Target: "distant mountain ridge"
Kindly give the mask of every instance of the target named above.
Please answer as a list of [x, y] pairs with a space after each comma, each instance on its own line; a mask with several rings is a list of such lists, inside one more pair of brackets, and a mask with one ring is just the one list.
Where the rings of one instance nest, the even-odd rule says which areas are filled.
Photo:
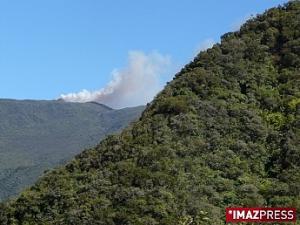
[[88, 103], [95, 104], [106, 108], [111, 110], [112, 108], [101, 103], [93, 101], [89, 102], [86, 103]]
[[104, 137], [109, 134], [117, 132], [134, 120], [138, 118], [144, 106], [117, 110], [115, 110], [103, 104], [93, 102], [87, 103], [70, 103], [62, 101], [34, 100], [22, 100], [0, 99], [0, 201], [15, 195], [25, 187], [35, 182], [45, 169], [50, 169], [65, 162], [81, 151], [82, 149], [91, 147], [95, 145]]
[[[209, 49], [198, 54], [195, 59], [184, 67], [147, 107], [140, 118], [118, 134], [107, 137], [95, 147], [82, 152], [65, 165], [48, 172], [31, 187], [24, 191], [15, 199], [0, 205], [0, 225], [225, 225], [225, 209], [230, 206], [249, 207], [293, 207], [297, 209], [298, 217], [296, 224], [300, 225], [300, 55], [300, 1], [292, 1], [284, 5], [270, 9], [245, 23], [239, 31], [224, 34], [221, 38], [221, 42]], [[203, 21], [191, 21], [195, 27]]]

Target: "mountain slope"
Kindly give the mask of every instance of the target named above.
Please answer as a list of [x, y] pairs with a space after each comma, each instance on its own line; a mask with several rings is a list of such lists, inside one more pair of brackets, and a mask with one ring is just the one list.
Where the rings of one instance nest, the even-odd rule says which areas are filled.
[[49, 169], [61, 164], [69, 160], [85, 148], [89, 148], [94, 146], [103, 138], [108, 134], [118, 131], [139, 116], [144, 107], [131, 108], [120, 110], [112, 110], [106, 106], [94, 103], [87, 103], [83, 104], [75, 103], [68, 103], [60, 101], [21, 101], [1, 99], [0, 102], [0, 201], [16, 194], [25, 187], [33, 184], [45, 169]]
[[229, 33], [222, 36], [221, 44], [215, 44], [213, 48], [201, 53], [176, 76], [145, 110], [140, 120], [135, 123], [118, 135], [109, 136], [96, 147], [85, 151], [65, 166], [48, 173], [33, 186], [22, 194], [15, 200], [3, 205], [0, 215], [2, 224], [71, 224], [92, 225], [97, 224], [114, 225], [133, 224], [137, 225], [212, 224], [224, 224], [224, 208], [231, 205], [248, 206], [293, 206], [300, 210], [300, 173], [299, 124], [300, 97], [299, 86], [300, 64], [300, 1], [293, 1], [282, 7], [274, 8], [244, 24], [239, 32]]

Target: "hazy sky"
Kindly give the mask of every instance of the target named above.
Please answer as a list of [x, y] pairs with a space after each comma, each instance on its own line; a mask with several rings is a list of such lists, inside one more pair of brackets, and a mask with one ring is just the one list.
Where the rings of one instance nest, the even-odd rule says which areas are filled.
[[[117, 83], [127, 79], [132, 70], [147, 76], [154, 76], [152, 81], [141, 78], [141, 82], [150, 82], [147, 88], [151, 88], [151, 82], [158, 82], [162, 83], [171, 78], [178, 68], [191, 60], [198, 50], [206, 47], [219, 40], [220, 35], [226, 32], [234, 30], [247, 18], [252, 14], [261, 13], [266, 9], [285, 2], [280, 0], [173, 0], [50, 0], [0, 0], [0, 98], [35, 99], [56, 99], [62, 94], [75, 93], [85, 89], [89, 91], [106, 91], [113, 85], [122, 85]], [[138, 64], [133, 60], [141, 61], [142, 65]], [[146, 68], [151, 71], [142, 71]], [[152, 70], [153, 65], [157, 70]], [[165, 70], [160, 69], [165, 66]]]

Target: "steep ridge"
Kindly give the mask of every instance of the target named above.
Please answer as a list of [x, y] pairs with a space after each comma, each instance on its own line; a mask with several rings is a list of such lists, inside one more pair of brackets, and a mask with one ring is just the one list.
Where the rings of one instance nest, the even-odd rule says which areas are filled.
[[139, 117], [144, 107], [131, 108], [120, 110], [114, 110], [104, 105], [92, 103], [68, 103], [60, 101], [36, 101], [28, 100], [22, 101], [18, 100], [0, 99], [0, 201], [16, 195], [25, 187], [34, 183], [44, 170], [54, 168], [55, 166], [62, 165], [84, 149], [92, 147], [99, 143], [100, 139], [104, 138], [107, 134], [111, 134], [120, 130]]
[[300, 68], [300, 1], [293, 1], [283, 6], [271, 9], [244, 24], [238, 32], [228, 33], [222, 36], [221, 43], [199, 54], [194, 61], [184, 67], [146, 109], [140, 119], [118, 135], [109, 136], [96, 147], [83, 152], [65, 166], [49, 172], [33, 186], [24, 192], [15, 200], [2, 205], [0, 212], [0, 224], [41, 224], [122, 225], [126, 224], [145, 225], [163, 224], [168, 225], [224, 224], [224, 208], [232, 205], [239, 206], [293, 206], [300, 210], [300, 175], [299, 122], [300, 100], [299, 84]]

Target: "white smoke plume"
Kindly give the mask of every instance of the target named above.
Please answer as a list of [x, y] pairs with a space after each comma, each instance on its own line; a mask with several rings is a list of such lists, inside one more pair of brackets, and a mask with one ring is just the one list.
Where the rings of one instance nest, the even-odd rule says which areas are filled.
[[162, 76], [168, 69], [171, 63], [169, 56], [162, 55], [157, 52], [153, 52], [146, 54], [140, 51], [131, 51], [129, 54], [128, 65], [124, 68], [120, 70], [115, 69], [112, 73], [112, 80], [102, 89], [94, 91], [83, 90], [77, 93], [62, 94], [60, 97], [64, 100], [70, 102], [86, 102], [95, 101], [109, 106], [113, 108], [120, 108], [141, 105], [151, 101], [156, 94], [162, 89]]

